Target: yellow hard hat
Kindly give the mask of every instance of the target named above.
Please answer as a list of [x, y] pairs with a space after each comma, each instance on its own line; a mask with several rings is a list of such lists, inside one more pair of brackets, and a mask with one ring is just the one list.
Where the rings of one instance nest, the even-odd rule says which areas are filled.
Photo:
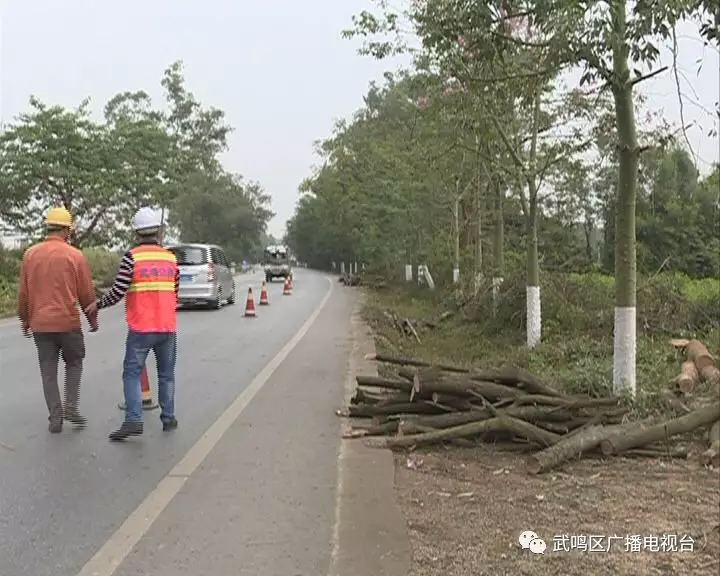
[[73, 225], [72, 216], [66, 208], [62, 207], [54, 207], [49, 210], [46, 217], [46, 225], [51, 226], [58, 226], [72, 228]]

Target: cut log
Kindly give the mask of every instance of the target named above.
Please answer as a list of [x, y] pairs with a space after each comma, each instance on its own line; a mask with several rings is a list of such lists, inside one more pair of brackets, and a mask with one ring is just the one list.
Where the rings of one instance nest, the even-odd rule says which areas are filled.
[[669, 408], [676, 413], [681, 414], [687, 414], [691, 412], [691, 409], [686, 406], [677, 396], [676, 391], [669, 389], [665, 389], [663, 393], [666, 403]]
[[[493, 412], [488, 407], [470, 412], [463, 412], [423, 416], [416, 417], [418, 423], [429, 427], [441, 429], [489, 419], [493, 416]], [[548, 421], [561, 423], [573, 420], [575, 416], [570, 411], [527, 406], [518, 407], [512, 406], [501, 410], [501, 412], [515, 418], [530, 422]]]
[[459, 438], [468, 438], [492, 431], [499, 431], [504, 429], [505, 425], [498, 417], [479, 422], [473, 422], [459, 426], [437, 430], [431, 432], [392, 438], [387, 438], [385, 446], [392, 448], [405, 448], [414, 446], [429, 445]]
[[376, 424], [364, 427], [360, 426], [353, 426], [353, 430], [363, 431], [365, 436], [383, 436], [389, 434], [396, 433], [398, 429], [398, 421], [394, 420], [380, 424]]
[[415, 435], [435, 431], [432, 427], [420, 425], [416, 422], [411, 420], [400, 420], [398, 424], [397, 432], [398, 436], [402, 436]]
[[687, 345], [685, 349], [685, 353], [688, 360], [693, 360], [701, 380], [716, 386], [720, 386], [720, 371], [717, 366], [713, 357], [703, 343], [698, 340], [691, 340]]
[[515, 398], [514, 404], [519, 405], [537, 405], [560, 406], [571, 408], [584, 408], [606, 406], [615, 406], [622, 400], [618, 397], [602, 398], [584, 398], [572, 397], [554, 396], [536, 395], [532, 395], [525, 395]]
[[[552, 446], [536, 454], [529, 456], [526, 462], [527, 470], [532, 474], [540, 474], [558, 466], [572, 459], [579, 457], [584, 453], [597, 447], [606, 439], [619, 433], [624, 426], [598, 426], [589, 427], [574, 435], [564, 438]], [[633, 425], [624, 425], [629, 427]]]
[[472, 404], [471, 402], [465, 399], [458, 398], [455, 396], [437, 393], [433, 393], [429, 401], [435, 404], [448, 407], [455, 411], [464, 412], [475, 410], [481, 410], [481, 408]]
[[626, 434], [604, 439], [601, 444], [602, 452], [606, 455], [619, 454], [629, 449], [636, 448], [663, 441], [673, 436], [690, 432], [700, 427], [708, 425], [720, 419], [720, 402], [716, 402], [685, 415]]
[[[377, 353], [375, 354], [369, 354], [365, 356], [365, 359], [380, 362], [406, 366], [427, 367], [433, 366], [433, 364], [422, 360], [404, 357], [396, 357], [384, 354]], [[441, 369], [448, 372], [469, 373], [469, 369], [456, 366], [446, 365], [436, 365]]]
[[410, 393], [406, 392], [398, 391], [394, 393], [387, 395], [381, 400], [374, 404], [377, 406], [386, 406], [394, 404], [404, 404], [410, 402]]
[[[375, 404], [398, 397], [395, 395], [391, 395], [380, 393], [374, 393], [360, 387], [358, 387], [350, 401], [351, 404]], [[404, 394], [409, 400], [409, 394], [400, 392], [400, 394]]]
[[445, 373], [438, 368], [438, 366], [416, 371], [413, 383], [413, 397], [428, 398], [434, 393], [453, 395], [462, 398], [467, 398], [479, 394], [486, 398], [493, 400], [518, 396], [522, 394], [520, 390], [492, 382], [482, 382], [469, 379], [466, 375]]
[[517, 436], [525, 438], [530, 442], [542, 446], [551, 446], [557, 443], [563, 436], [542, 429], [522, 420], [514, 418], [506, 414], [499, 414], [498, 417], [504, 425], [505, 430], [513, 432]]
[[687, 360], [682, 363], [680, 373], [677, 379], [677, 384], [680, 391], [686, 394], [691, 393], [694, 389], [699, 380], [699, 374], [694, 361], [692, 360]]
[[[588, 427], [588, 425], [591, 420], [590, 418], [579, 418], [565, 423], [545, 422], [539, 421], [534, 424], [538, 427], [551, 432], [565, 436], [582, 427]], [[597, 424], [602, 421], [598, 417], [598, 421], [593, 424]]]
[[385, 405], [355, 405], [348, 406], [348, 415], [351, 417], [371, 417], [380, 415], [411, 414], [439, 414], [448, 413], [447, 409], [440, 407], [429, 402], [409, 402], [407, 403], [393, 403]]
[[409, 392], [412, 390], [412, 384], [403, 379], [398, 379], [384, 378], [376, 376], [368, 376], [358, 375], [356, 378], [356, 383], [360, 386], [372, 387], [399, 390]]
[[701, 462], [705, 465], [711, 465], [714, 467], [720, 467], [720, 421], [716, 421], [712, 426], [709, 433], [709, 448], [701, 456]]
[[560, 392], [545, 384], [538, 378], [534, 375], [524, 370], [510, 367], [494, 370], [472, 370], [471, 377], [474, 380], [491, 381], [498, 382], [502, 384], [511, 385], [526, 391], [528, 393], [549, 396], [563, 396]]

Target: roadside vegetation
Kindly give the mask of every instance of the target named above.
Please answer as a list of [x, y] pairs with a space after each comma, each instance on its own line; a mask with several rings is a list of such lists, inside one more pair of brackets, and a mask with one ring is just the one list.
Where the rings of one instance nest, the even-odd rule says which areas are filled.
[[[650, 76], [679, 73], [659, 61], [660, 48], [672, 48], [680, 22], [693, 22], [708, 45], [718, 50], [716, 19], [710, 2], [643, 3], [511, 2], [488, 3], [423, 1], [397, 4], [378, 2], [378, 12], [357, 14], [346, 36], [363, 40], [362, 53], [378, 58], [405, 53], [413, 63], [371, 86], [360, 109], [317, 146], [322, 161], [301, 187], [301, 197], [287, 232], [287, 241], [300, 260], [327, 271], [362, 262], [365, 271], [340, 278], [346, 284], [367, 286], [366, 316], [377, 337], [379, 379], [359, 378], [356, 395], [342, 413], [353, 417], [351, 437], [397, 450], [397, 491], [410, 531], [414, 576], [514, 573], [572, 575], [717, 574], [720, 549], [718, 470], [720, 442], [720, 389], [715, 358], [720, 357], [720, 166], [696, 159], [684, 127], [669, 124], [661, 111], [649, 108], [638, 87]], [[679, 543], [656, 554], [643, 538], [636, 553], [628, 543], [631, 535], [673, 535], [693, 544], [693, 553], [679, 553]], [[589, 534], [621, 535], [612, 553], [589, 555], [581, 540]], [[547, 541], [545, 558], [518, 549], [518, 535], [532, 529]], [[574, 535], [572, 552], [553, 551], [553, 535]], [[704, 131], [717, 138], [717, 117], [710, 109]], [[582, 442], [547, 468], [535, 464]], [[683, 434], [671, 432], [687, 413], [694, 424]], [[620, 407], [613, 415], [578, 405]], [[558, 424], [560, 407], [568, 407], [573, 418]], [[428, 266], [433, 281], [416, 277], [421, 266]], [[413, 281], [404, 280], [406, 265], [413, 266]], [[517, 403], [518, 388], [531, 397]], [[633, 449], [620, 448], [630, 437]], [[522, 423], [520, 413], [535, 414]]]
[[30, 98], [28, 111], [6, 124], [0, 134], [0, 231], [21, 240], [21, 249], [0, 249], [0, 316], [14, 312], [19, 263], [24, 248], [42, 237], [43, 215], [50, 206], [64, 205], [76, 218], [76, 232], [73, 242], [87, 254], [97, 284], [106, 285], [115, 273], [120, 253], [133, 240], [129, 226], [132, 215], [142, 205], [155, 205], [165, 213], [165, 238], [178, 238], [182, 241], [216, 243], [224, 247], [231, 260], [259, 260], [266, 240], [266, 225], [271, 217], [270, 198], [259, 183], [245, 180], [241, 175], [226, 172], [218, 157], [226, 148], [231, 129], [222, 110], [203, 106], [186, 87], [180, 61], [168, 66], [161, 81], [165, 94], [164, 110], [155, 107], [145, 91], [128, 91], [117, 95], [104, 104], [102, 121], [94, 120], [89, 98], [72, 110]]

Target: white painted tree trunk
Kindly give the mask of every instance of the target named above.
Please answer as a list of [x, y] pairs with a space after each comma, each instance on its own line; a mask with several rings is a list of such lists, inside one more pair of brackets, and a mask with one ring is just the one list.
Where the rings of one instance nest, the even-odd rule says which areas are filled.
[[413, 266], [409, 264], [405, 265], [405, 281], [410, 283], [413, 279]]
[[477, 296], [480, 290], [482, 283], [483, 277], [482, 272], [477, 272], [475, 275], [474, 279], [473, 286], [474, 295]]
[[430, 290], [435, 290], [435, 283], [427, 265], [423, 264], [423, 265], [419, 266], [418, 273], [418, 278], [422, 278], [425, 282]]
[[457, 189], [460, 184], [456, 183], [456, 198], [453, 205], [453, 218], [454, 248], [453, 246], [454, 253], [453, 284], [457, 284], [459, 281], [460, 269], [460, 233], [459, 216], [460, 196]]
[[527, 313], [526, 317], [527, 329], [527, 346], [532, 349], [541, 343], [542, 324], [540, 286], [526, 286], [526, 303]]
[[345, 262], [341, 262], [340, 265], [340, 272], [341, 274], [345, 274]]
[[504, 279], [501, 277], [494, 277], [492, 280], [492, 291], [493, 305], [496, 306], [497, 304], [497, 300], [499, 295], [499, 291]]
[[613, 371], [613, 390], [615, 395], [629, 394], [634, 398], [636, 393], [636, 307], [615, 307]]

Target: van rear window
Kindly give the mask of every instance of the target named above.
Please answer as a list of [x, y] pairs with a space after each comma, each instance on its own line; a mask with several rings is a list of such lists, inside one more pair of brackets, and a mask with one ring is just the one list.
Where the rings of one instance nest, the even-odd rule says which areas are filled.
[[176, 255], [177, 265], [200, 265], [208, 263], [208, 252], [206, 249], [202, 248], [187, 246], [181, 246], [177, 247], [167, 248]]

